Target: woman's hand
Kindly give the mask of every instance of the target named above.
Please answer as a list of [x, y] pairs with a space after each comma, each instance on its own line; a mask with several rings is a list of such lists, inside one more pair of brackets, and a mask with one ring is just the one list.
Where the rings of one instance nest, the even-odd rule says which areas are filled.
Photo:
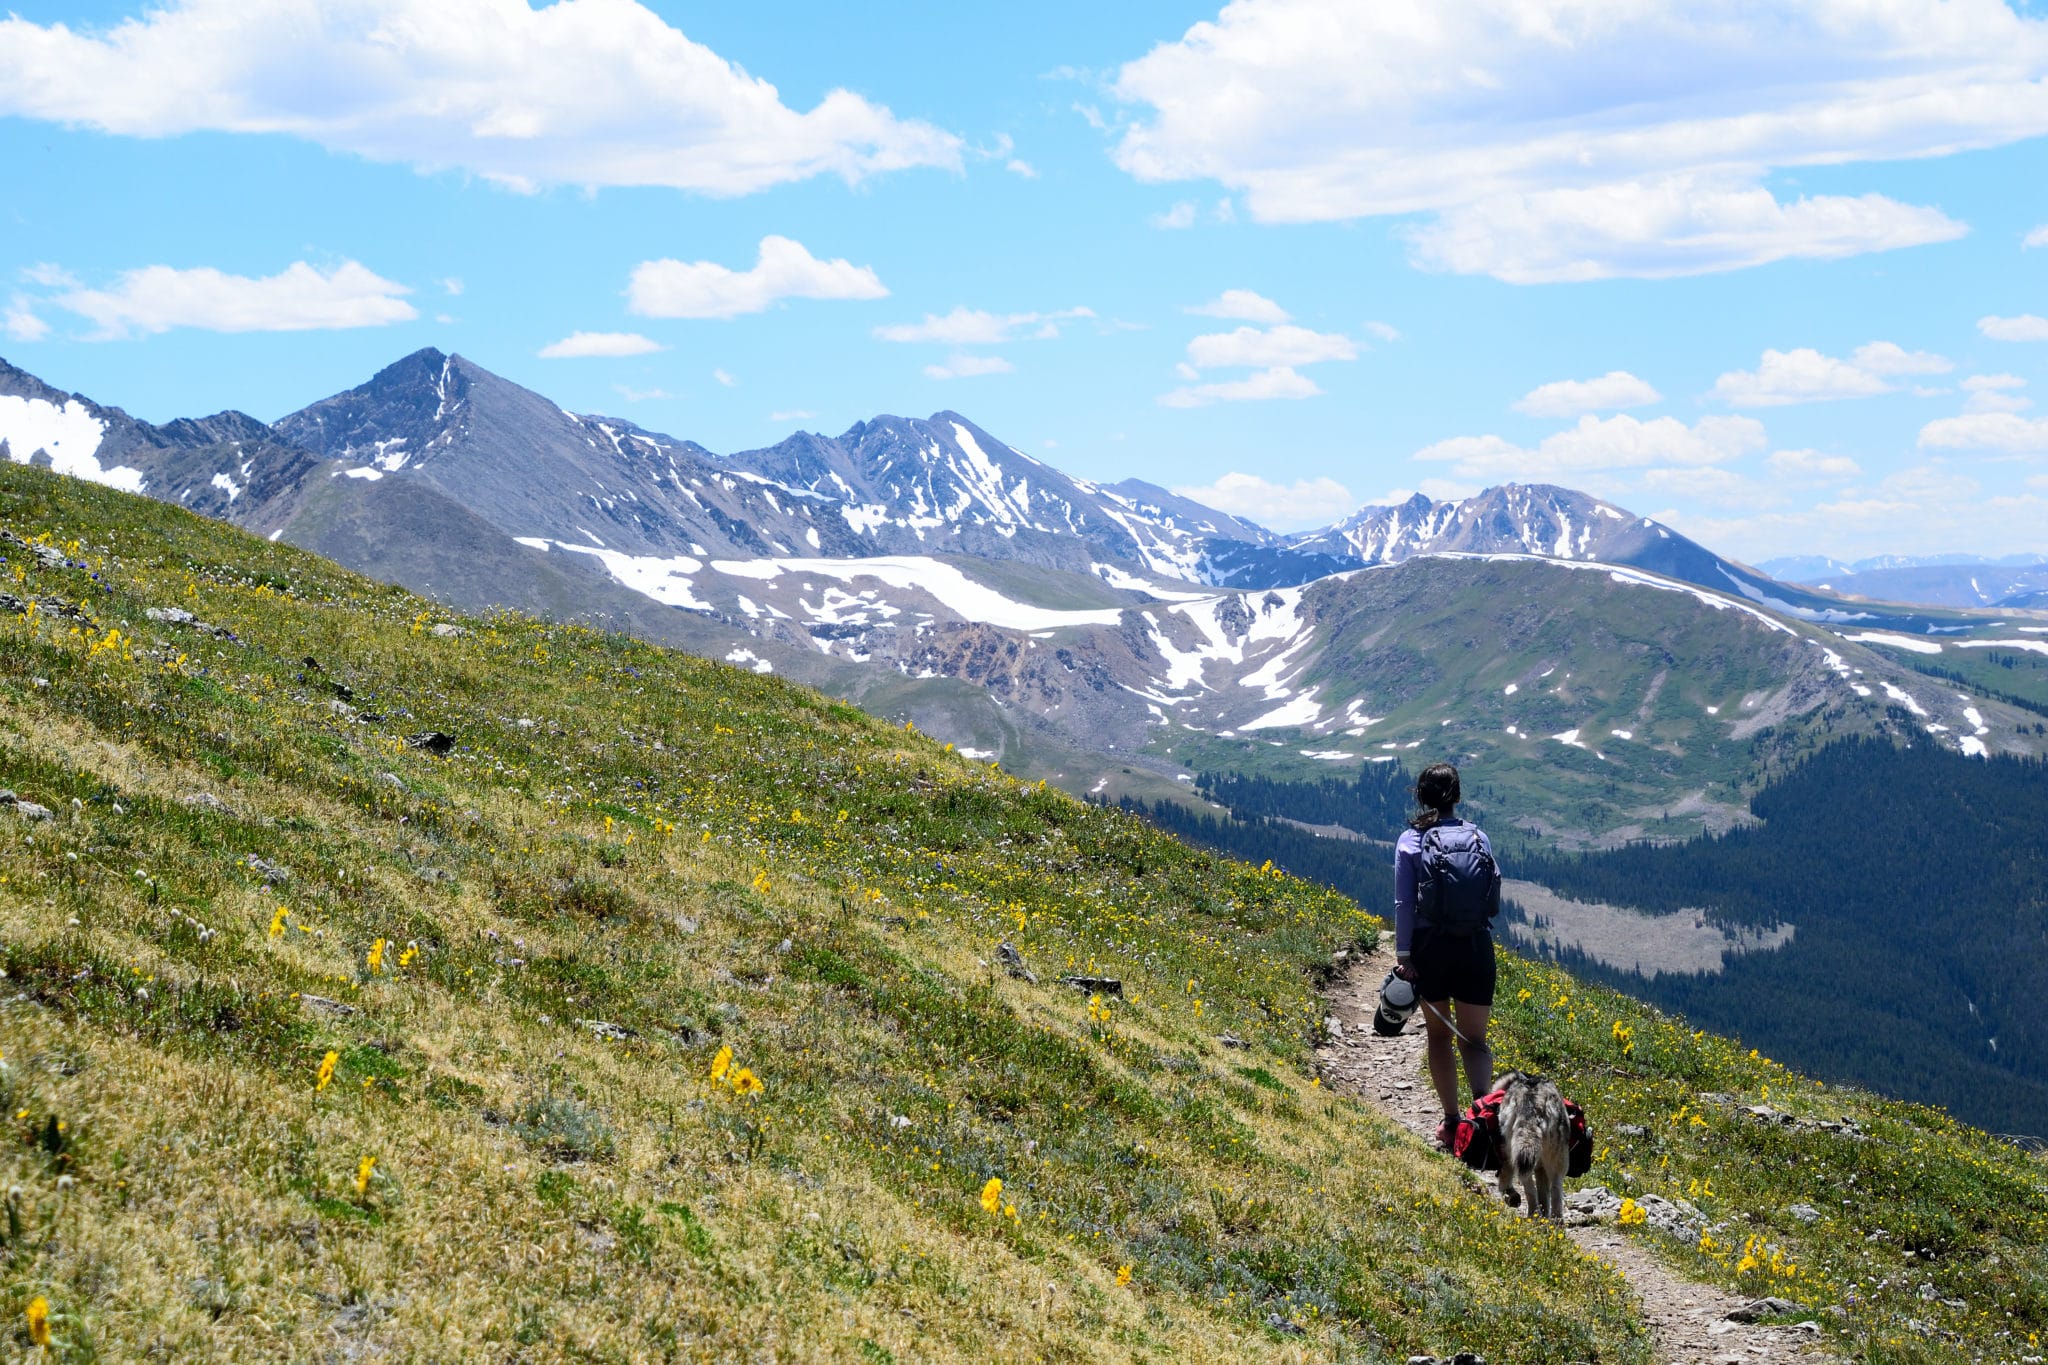
[[1413, 969], [1408, 955], [1399, 955], [1394, 973], [1396, 977], [1412, 984], [1417, 980], [1417, 975]]

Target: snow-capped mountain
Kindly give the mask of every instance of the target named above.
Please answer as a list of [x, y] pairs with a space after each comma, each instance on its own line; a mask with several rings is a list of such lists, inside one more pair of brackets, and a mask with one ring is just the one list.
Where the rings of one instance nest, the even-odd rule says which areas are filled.
[[0, 359], [0, 454], [19, 463], [34, 463], [70, 475], [175, 502], [204, 515], [239, 521], [291, 495], [320, 462], [310, 453], [286, 441], [258, 419], [233, 411], [156, 426], [78, 394], [66, 394]]

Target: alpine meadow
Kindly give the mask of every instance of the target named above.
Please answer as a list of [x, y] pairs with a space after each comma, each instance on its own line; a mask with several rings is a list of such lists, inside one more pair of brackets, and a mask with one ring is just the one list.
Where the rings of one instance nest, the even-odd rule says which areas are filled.
[[1046, 0], [1023, 6], [581, 0], [11, 0], [0, 24], [0, 1357], [29, 1364], [813, 1365], [2044, 1365], [2048, 1351], [2048, 200], [2048, 0]]

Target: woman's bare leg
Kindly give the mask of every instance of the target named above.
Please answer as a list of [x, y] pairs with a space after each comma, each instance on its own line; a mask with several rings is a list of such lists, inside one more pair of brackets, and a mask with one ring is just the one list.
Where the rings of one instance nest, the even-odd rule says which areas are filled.
[[[1457, 1029], [1462, 1038], [1459, 1044], [1466, 1078], [1475, 1098], [1491, 1092], [1493, 1078], [1492, 1057], [1487, 1041], [1490, 1007], [1465, 1004], [1461, 1002], [1454, 1007]], [[1455, 1074], [1452, 1078], [1452, 1093], [1455, 1098]], [[1446, 1063], [1450, 1059], [1446, 1046]]]
[[1453, 1050], [1453, 1037], [1448, 1020], [1452, 1005], [1447, 1001], [1426, 1002], [1423, 1009], [1426, 1035], [1426, 1057], [1431, 1080], [1441, 1105], [1441, 1112], [1447, 1117], [1454, 1117], [1464, 1108], [1458, 1101], [1457, 1060]]

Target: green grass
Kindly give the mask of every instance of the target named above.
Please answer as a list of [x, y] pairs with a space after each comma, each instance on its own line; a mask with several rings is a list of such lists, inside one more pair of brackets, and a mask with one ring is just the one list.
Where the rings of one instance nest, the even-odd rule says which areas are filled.
[[[1391, 1361], [1470, 1348], [1512, 1362], [1650, 1359], [1618, 1278], [1557, 1233], [1507, 1216], [1456, 1170], [1313, 1076], [1318, 970], [1381, 924], [1327, 889], [1208, 855], [799, 687], [632, 641], [505, 615], [438, 639], [443, 613], [408, 595], [163, 505], [0, 464], [0, 527], [62, 545], [87, 568], [43, 571], [7, 554], [8, 592], [82, 604], [91, 617], [0, 615], [0, 783], [57, 812], [44, 824], [0, 814], [0, 1183], [20, 1186], [1, 1253], [0, 1330], [25, 1350], [27, 1302], [51, 1303], [55, 1358], [269, 1359], [380, 1353], [414, 1359], [1245, 1360]], [[1817, 1089], [1812, 1099], [1895, 1125], [1855, 1158], [1900, 1173], [1856, 1213], [1917, 1237], [1973, 1305], [1937, 1322], [2020, 1334], [2041, 1328], [2040, 1168], [1926, 1112]], [[1557, 1022], [1520, 1000], [1503, 1011], [1503, 1052], [1571, 1071], [1598, 1120], [1659, 1110], [1687, 1086], [1739, 1089], [1761, 1063], [1644, 1022], [1634, 1071], [1604, 1054], [1606, 1019]], [[1724, 1167], [1686, 1125], [1665, 1151], [1609, 1149], [1602, 1174], [1668, 1182], [1710, 1172], [1730, 1217], [1764, 1227], [1792, 1177]], [[1835, 1253], [1786, 1228], [1816, 1300], [1868, 1275], [1864, 1242]], [[1894, 1285], [1835, 1327], [1902, 1360], [1921, 1348], [1881, 1346], [1909, 1306]], [[233, 630], [233, 643], [149, 623], [144, 609], [172, 604]], [[1056, 983], [1063, 972], [1120, 977], [1125, 994], [1097, 1002]], [[996, 965], [1005, 939], [1038, 971], [1032, 986]], [[428, 728], [457, 736], [445, 758], [406, 744]], [[336, 683], [376, 722], [336, 713]], [[267, 885], [251, 854], [289, 872]]]

